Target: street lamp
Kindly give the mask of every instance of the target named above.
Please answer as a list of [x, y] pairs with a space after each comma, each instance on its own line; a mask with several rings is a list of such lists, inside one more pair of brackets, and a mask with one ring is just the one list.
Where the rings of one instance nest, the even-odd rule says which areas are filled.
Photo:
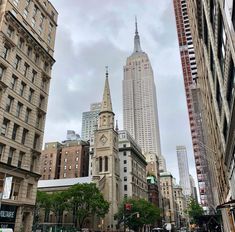
[[[2, 180], [3, 180], [3, 185], [2, 192], [0, 196], [0, 211], [1, 209], [2, 203], [4, 190], [5, 184], [6, 179], [7, 175], [8, 174], [22, 167], [16, 167], [17, 168], [14, 168], [10, 170], [9, 171], [4, 173], [4, 176]], [[29, 166], [25, 165], [23, 167], [26, 168]]]

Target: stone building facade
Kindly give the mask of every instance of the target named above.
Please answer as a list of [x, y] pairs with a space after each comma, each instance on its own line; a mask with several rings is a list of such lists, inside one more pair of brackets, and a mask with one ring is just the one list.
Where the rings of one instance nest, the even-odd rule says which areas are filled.
[[233, 0], [227, 0], [223, 1], [217, 0], [210, 1], [194, 0], [187, 1], [190, 26], [194, 45], [196, 53], [195, 53], [198, 71], [198, 84], [201, 89], [203, 111], [203, 115], [205, 123], [204, 129], [206, 140], [205, 148], [208, 152], [207, 154], [210, 168], [212, 171], [212, 177], [211, 179], [213, 191], [213, 195], [215, 203], [214, 208], [219, 206], [223, 217], [223, 223], [225, 231], [235, 231], [234, 215], [228, 209], [224, 208], [230, 201], [235, 199], [235, 180], [234, 149], [235, 145], [234, 141], [234, 100], [235, 94], [234, 87], [235, 74], [234, 76], [235, 48], [234, 34], [235, 22], [235, 4]]
[[169, 223], [176, 224], [176, 205], [174, 197], [174, 189], [173, 176], [168, 172], [163, 172], [161, 173], [160, 174], [160, 182], [162, 197], [162, 198], [163, 218], [164, 222]]
[[[12, 191], [9, 199], [3, 199], [1, 209], [5, 211], [10, 211], [14, 213], [14, 218], [9, 219], [12, 224], [4, 225], [14, 227], [14, 231], [31, 231], [36, 194], [37, 182], [40, 177], [39, 168], [39, 162], [41, 153], [47, 106], [52, 67], [55, 61], [53, 58], [57, 20], [57, 12], [50, 2], [46, 0], [41, 1], [37, 0], [2, 0], [0, 3], [0, 103], [0, 126], [1, 130], [0, 135], [0, 180], [5, 179], [5, 176], [13, 176]], [[0, 181], [0, 189], [3, 190], [3, 181]], [[0, 218], [1, 228], [3, 219]]]
[[120, 170], [120, 177], [122, 181], [121, 184], [121, 198], [127, 197], [147, 199], [147, 182], [146, 169], [147, 163], [145, 158], [141, 151], [141, 149], [128, 132], [124, 130], [118, 131], [119, 137], [119, 148]]

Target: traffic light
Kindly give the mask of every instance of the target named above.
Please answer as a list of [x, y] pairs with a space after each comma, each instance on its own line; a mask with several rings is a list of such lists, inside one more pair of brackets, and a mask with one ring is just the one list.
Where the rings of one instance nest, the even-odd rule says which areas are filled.
[[125, 206], [125, 211], [126, 211], [130, 212], [132, 209], [132, 205], [130, 203], [126, 203]]

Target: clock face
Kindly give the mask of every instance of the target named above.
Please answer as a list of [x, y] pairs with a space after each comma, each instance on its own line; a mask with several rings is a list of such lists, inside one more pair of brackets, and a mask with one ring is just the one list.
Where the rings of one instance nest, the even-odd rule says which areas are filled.
[[108, 140], [106, 136], [103, 134], [100, 139], [100, 141], [104, 146], [107, 141]]

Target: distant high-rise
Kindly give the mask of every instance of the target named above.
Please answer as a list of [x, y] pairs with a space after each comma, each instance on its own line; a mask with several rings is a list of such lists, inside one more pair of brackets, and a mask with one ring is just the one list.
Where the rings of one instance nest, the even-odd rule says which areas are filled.
[[194, 179], [192, 175], [191, 174], [189, 175], [190, 179], [190, 183], [192, 196], [196, 201], [197, 202], [198, 202], [197, 191]]
[[83, 140], [90, 140], [90, 139], [94, 132], [95, 127], [97, 126], [99, 113], [101, 108], [101, 103], [94, 103], [90, 105], [90, 111], [86, 112], [83, 112], [82, 117], [82, 134], [81, 136]]
[[[51, 3], [47, 0], [42, 1], [36, 0], [4, 0], [0, 2], [0, 113], [0, 194], [6, 191], [8, 194], [1, 199], [0, 214], [0, 228], [12, 228], [15, 232], [24, 231], [32, 231], [33, 217], [35, 206], [38, 179], [40, 178], [40, 160], [45, 123], [46, 117], [52, 66], [55, 62], [53, 57], [58, 13]], [[6, 182], [12, 188], [7, 192]]]
[[176, 149], [177, 153], [178, 167], [179, 169], [180, 185], [183, 189], [183, 194], [186, 196], [191, 196], [191, 190], [190, 181], [189, 172], [188, 161], [186, 147], [184, 146], [177, 146]]
[[147, 54], [142, 51], [140, 44], [140, 40], [137, 28], [137, 22], [136, 24], [134, 42], [134, 50], [132, 54], [127, 59], [126, 64], [124, 67], [123, 94], [123, 105], [124, 125], [124, 129], [128, 131], [141, 147], [144, 153], [147, 152], [152, 152], [161, 155], [160, 138], [157, 107], [156, 91], [155, 87], [153, 71]]
[[75, 134], [77, 133], [73, 130], [67, 130], [67, 134], [66, 139], [69, 140], [80, 140], [80, 135], [79, 134]]

